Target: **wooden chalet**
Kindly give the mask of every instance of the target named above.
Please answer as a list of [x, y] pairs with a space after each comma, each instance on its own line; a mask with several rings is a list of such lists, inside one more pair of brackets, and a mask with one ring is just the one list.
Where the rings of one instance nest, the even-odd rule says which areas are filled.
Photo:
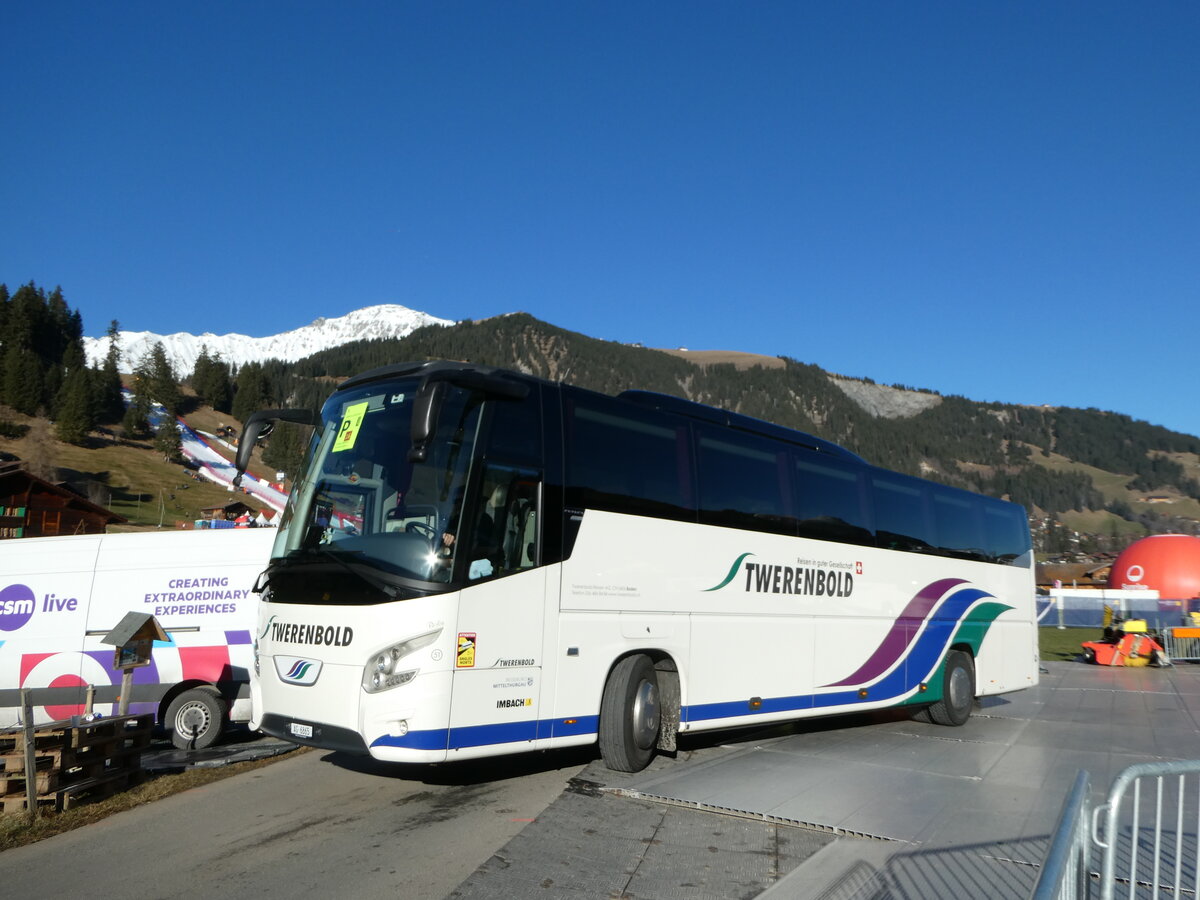
[[128, 522], [126, 518], [92, 502], [65, 485], [52, 483], [30, 473], [19, 461], [0, 464], [0, 539], [104, 533], [109, 525]]

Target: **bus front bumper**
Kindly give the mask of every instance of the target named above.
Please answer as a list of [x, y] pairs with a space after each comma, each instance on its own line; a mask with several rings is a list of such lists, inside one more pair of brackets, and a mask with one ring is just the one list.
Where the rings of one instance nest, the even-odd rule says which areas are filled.
[[353, 730], [316, 722], [307, 721], [283, 715], [267, 713], [263, 716], [260, 729], [264, 733], [274, 737], [302, 745], [359, 755], [368, 755], [370, 751], [360, 734]]

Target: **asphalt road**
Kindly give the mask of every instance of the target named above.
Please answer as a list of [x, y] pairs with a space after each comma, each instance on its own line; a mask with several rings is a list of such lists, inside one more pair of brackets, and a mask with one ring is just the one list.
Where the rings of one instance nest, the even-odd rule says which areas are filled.
[[437, 767], [386, 766], [361, 758], [310, 750], [296, 753], [272, 765], [125, 812], [88, 827], [0, 854], [0, 883], [5, 897], [116, 896], [124, 898], [267, 897], [443, 898], [552, 803], [591, 757], [591, 751], [519, 756]]

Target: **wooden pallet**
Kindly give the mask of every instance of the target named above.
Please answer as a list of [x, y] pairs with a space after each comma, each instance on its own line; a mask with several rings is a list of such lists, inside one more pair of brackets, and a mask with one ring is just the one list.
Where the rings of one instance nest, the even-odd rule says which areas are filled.
[[[65, 735], [60, 731], [50, 731], [51, 726], [42, 726], [34, 733], [35, 752], [65, 747]], [[5, 757], [15, 755], [23, 757], [24, 739], [23, 733], [18, 729], [0, 732], [0, 755]]]
[[139, 764], [138, 768], [109, 774], [101, 777], [85, 779], [74, 783], [59, 791], [60, 799], [57, 807], [65, 810], [80, 805], [106, 798], [142, 783], [145, 776]]
[[[34, 773], [37, 805], [61, 810], [110, 796], [142, 782], [141, 752], [150, 742], [154, 716], [146, 714], [137, 716], [113, 717], [87, 723], [59, 722], [40, 727], [34, 734]], [[25, 763], [22, 733], [0, 732], [0, 812], [14, 812], [27, 808]]]

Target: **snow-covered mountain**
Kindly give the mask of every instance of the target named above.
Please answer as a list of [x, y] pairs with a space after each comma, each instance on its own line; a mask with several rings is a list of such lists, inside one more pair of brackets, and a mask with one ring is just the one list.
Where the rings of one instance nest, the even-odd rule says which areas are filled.
[[[450, 325], [455, 323], [398, 305], [377, 305], [360, 309], [338, 318], [320, 318], [308, 325], [281, 334], [257, 338], [235, 333], [222, 335], [181, 333], [162, 335], [146, 332], [120, 332], [121, 371], [131, 372], [138, 360], [160, 341], [177, 377], [182, 379], [191, 375], [202, 347], [206, 347], [210, 356], [219, 353], [223, 361], [240, 367], [248, 362], [260, 362], [269, 359], [296, 361], [319, 351], [357, 340], [404, 337], [417, 328], [429, 325]], [[108, 337], [85, 338], [84, 343], [89, 365], [100, 365], [108, 354]]]

